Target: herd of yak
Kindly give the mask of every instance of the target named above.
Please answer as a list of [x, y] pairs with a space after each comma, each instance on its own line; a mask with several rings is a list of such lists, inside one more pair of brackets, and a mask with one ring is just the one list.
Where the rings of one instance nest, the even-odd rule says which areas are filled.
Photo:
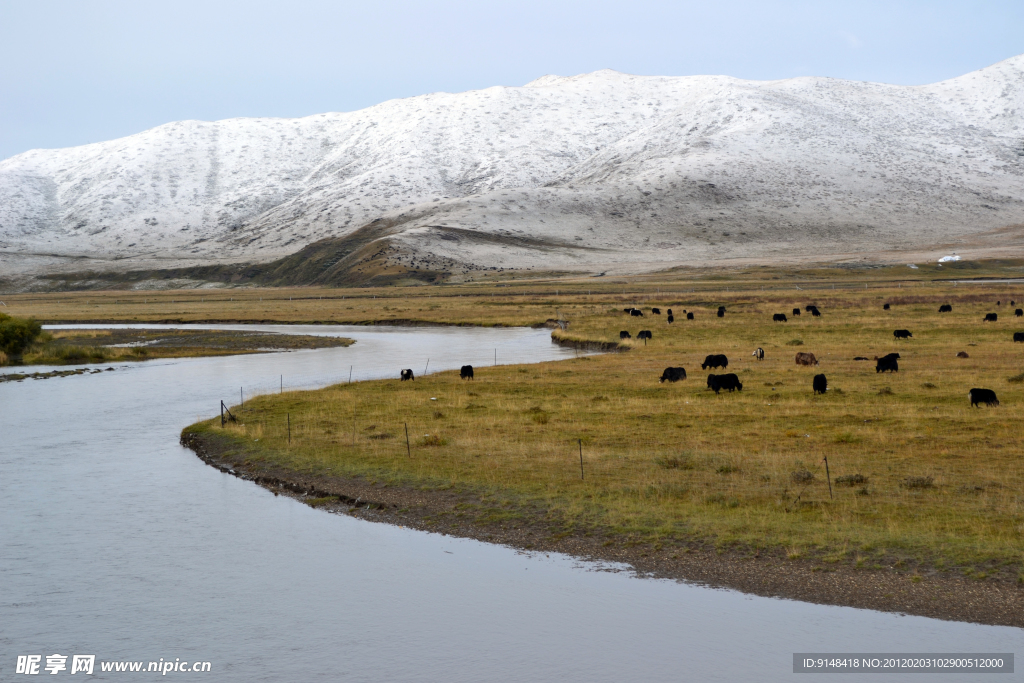
[[[708, 374], [707, 387], [718, 395], [720, 391], [742, 391], [743, 386], [735, 373], [722, 374]], [[994, 391], [982, 388], [972, 388], [968, 395], [972, 408], [985, 404], [989, 406], [998, 406], [999, 402]], [[899, 353], [892, 353], [876, 358], [876, 373], [889, 372], [898, 372]], [[727, 369], [729, 362], [725, 354], [709, 354], [701, 365], [702, 370], [713, 369]], [[659, 382], [675, 382], [686, 379], [686, 370], [681, 367], [666, 367], [663, 372]], [[825, 394], [828, 389], [827, 377], [823, 374], [813, 376], [812, 389], [814, 394]], [[798, 352], [795, 357], [796, 365], [817, 366], [819, 362], [812, 353]], [[474, 371], [472, 365], [463, 365], [460, 371], [461, 379], [474, 379]], [[894, 339], [909, 339], [913, 336], [909, 330], [899, 329], [893, 332]], [[632, 317], [644, 317], [643, 311], [633, 306], [622, 310]], [[652, 331], [642, 329], [635, 337], [646, 342], [653, 339]], [[414, 380], [412, 369], [402, 369], [400, 375], [401, 381]], [[807, 305], [804, 310], [816, 318], [822, 314], [815, 305]], [[772, 316], [774, 322], [788, 322], [786, 313], [777, 313]], [[764, 350], [758, 347], [752, 354], [756, 360], [764, 360]], [[987, 322], [998, 321], [997, 313], [987, 313], [983, 320]], [[952, 305], [944, 304], [939, 307], [939, 313], [952, 313]], [[1013, 342], [1024, 342], [1024, 332], [1014, 332]], [[726, 312], [725, 306], [719, 306], [716, 317], [723, 318]], [[620, 332], [620, 340], [633, 338], [627, 330]], [[668, 323], [675, 322], [671, 308], [666, 310]], [[684, 310], [687, 320], [695, 320], [694, 313]], [[1016, 308], [1015, 317], [1024, 317], [1024, 309]], [[800, 316], [802, 311], [798, 308], [792, 308], [792, 316]], [[660, 308], [653, 307], [651, 313], [657, 315], [661, 314]], [[858, 355], [854, 361], [865, 361], [870, 359]], [[968, 358], [965, 352], [958, 352], [957, 357]], [[890, 311], [890, 304], [886, 303], [882, 309]]]
[[[735, 373], [722, 374], [708, 374], [707, 387], [717, 394], [721, 391], [742, 391], [743, 386]], [[972, 388], [968, 395], [972, 408], [982, 405], [997, 406], [999, 402], [994, 391], [982, 388]], [[899, 353], [892, 353], [876, 358], [876, 373], [889, 372], [898, 372]], [[728, 367], [728, 358], [722, 354], [709, 354], [701, 365], [702, 370]], [[663, 372], [659, 382], [674, 382], [686, 379], [686, 370], [681, 367], [666, 367]], [[825, 394], [828, 389], [827, 377], [823, 374], [813, 376], [812, 389], [814, 394]], [[795, 357], [796, 365], [817, 366], [819, 362], [812, 353], [798, 352]], [[895, 339], [910, 339], [914, 335], [907, 329], [897, 329], [893, 333]], [[804, 310], [819, 318], [822, 314], [815, 305], [807, 305]], [[635, 317], [643, 317], [643, 312], [639, 309], [632, 307], [623, 311]], [[777, 313], [773, 315], [773, 322], [788, 322], [786, 313]], [[752, 354], [757, 360], [764, 360], [764, 350], [758, 347]], [[651, 331], [643, 329], [636, 338], [653, 339]], [[998, 321], [997, 313], [987, 313], [983, 320], [987, 322]], [[1024, 332], [1014, 332], [1013, 342], [1024, 342]], [[952, 306], [944, 303], [939, 309], [940, 314], [952, 312]], [[717, 317], [724, 317], [726, 309], [723, 305], [717, 309]], [[620, 331], [620, 339], [630, 339], [629, 331]], [[1024, 317], [1024, 309], [1016, 308], [1015, 317]], [[674, 321], [671, 309], [667, 309], [669, 324]], [[798, 307], [791, 310], [794, 317], [802, 314]], [[661, 314], [660, 308], [652, 308], [651, 312], [657, 315]], [[870, 359], [858, 355], [854, 360], [865, 361]], [[688, 320], [694, 320], [694, 315], [685, 311]], [[966, 358], [966, 352], [959, 352], [957, 357]], [[886, 303], [882, 309], [890, 311], [890, 304]]]

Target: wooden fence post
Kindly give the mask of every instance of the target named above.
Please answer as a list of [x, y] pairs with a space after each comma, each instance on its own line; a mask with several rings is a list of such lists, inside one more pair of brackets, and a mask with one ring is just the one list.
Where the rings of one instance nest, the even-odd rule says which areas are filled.
[[829, 488], [830, 496], [830, 500], [833, 499], [833, 495], [832, 490], [827, 456], [823, 458], [826, 468], [827, 479]]
[[580, 461], [581, 473], [581, 480], [585, 479], [584, 478], [584, 469], [582, 451], [582, 440], [578, 438], [579, 450]]

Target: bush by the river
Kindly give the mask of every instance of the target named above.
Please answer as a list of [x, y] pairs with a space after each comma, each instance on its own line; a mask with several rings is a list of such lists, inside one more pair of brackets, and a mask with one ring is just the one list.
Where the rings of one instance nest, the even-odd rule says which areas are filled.
[[9, 359], [19, 358], [26, 349], [38, 338], [42, 331], [41, 325], [34, 319], [18, 318], [0, 313], [0, 354], [4, 363]]

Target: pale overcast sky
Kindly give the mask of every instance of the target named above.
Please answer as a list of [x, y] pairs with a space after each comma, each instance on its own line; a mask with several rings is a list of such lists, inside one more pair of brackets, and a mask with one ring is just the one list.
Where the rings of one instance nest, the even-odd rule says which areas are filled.
[[294, 117], [330, 111], [352, 111], [389, 99], [439, 91], [453, 92], [499, 85], [521, 85], [545, 74], [571, 75], [606, 68], [647, 75], [723, 74], [747, 79], [773, 79], [810, 75], [906, 84], [942, 81], [1024, 52], [1024, 1], [904, 2], [774, 2], [767, 0], [654, 1], [650, 0], [566, 2], [561, 0], [408, 2], [367, 0], [357, 2], [176, 0], [157, 3], [137, 0], [0, 0], [0, 160], [31, 148], [69, 146], [126, 136], [173, 120], [265, 116]]

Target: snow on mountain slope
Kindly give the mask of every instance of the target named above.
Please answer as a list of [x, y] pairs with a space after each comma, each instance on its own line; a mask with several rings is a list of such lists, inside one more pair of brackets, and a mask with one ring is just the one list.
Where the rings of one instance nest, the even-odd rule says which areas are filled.
[[121, 268], [231, 261], [271, 261], [322, 238], [347, 236], [380, 217], [388, 220], [388, 258], [405, 265], [467, 271], [486, 268], [637, 269], [733, 258], [772, 260], [794, 252], [825, 258], [867, 250], [878, 253], [933, 249], [950, 244], [973, 244], [999, 228], [1024, 224], [1024, 55], [961, 77], [928, 86], [906, 87], [815, 78], [754, 82], [722, 77], [638, 77], [607, 71], [566, 78], [547, 76], [526, 85], [390, 101], [361, 111], [291, 120], [257, 119], [173, 123], [119, 140], [62, 150], [35, 150], [0, 162], [0, 254], [7, 260], [26, 255], [86, 256]]

